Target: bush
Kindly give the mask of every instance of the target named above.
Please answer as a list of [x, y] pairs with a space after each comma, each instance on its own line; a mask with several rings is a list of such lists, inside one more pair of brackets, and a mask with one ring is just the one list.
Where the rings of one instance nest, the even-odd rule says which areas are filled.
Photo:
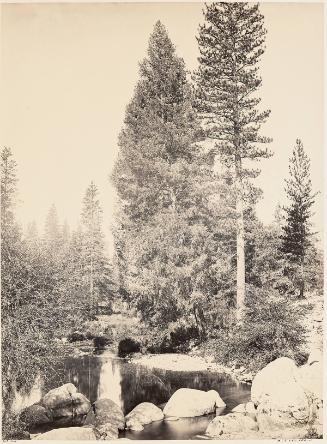
[[163, 353], [186, 352], [190, 350], [192, 345], [199, 343], [200, 339], [197, 327], [189, 320], [187, 321], [183, 319], [176, 322], [173, 322], [169, 324], [167, 329], [158, 329], [152, 328], [144, 339], [144, 343], [147, 350], [151, 353]]
[[93, 338], [93, 343], [95, 348], [99, 350], [106, 348], [106, 346], [110, 345], [112, 342], [112, 337], [111, 337], [104, 335], [102, 336], [100, 336]]
[[107, 325], [105, 322], [97, 320], [94, 320], [88, 321], [84, 323], [83, 328], [85, 332], [85, 335], [87, 339], [93, 339], [96, 337], [101, 336], [104, 334], [107, 327]]
[[269, 294], [261, 289], [249, 289], [247, 301], [247, 307], [243, 325], [235, 325], [229, 330], [220, 330], [218, 338], [207, 344], [212, 347], [216, 360], [225, 364], [230, 365], [237, 363], [253, 371], [257, 371], [276, 358], [285, 356], [295, 360], [299, 365], [306, 361], [307, 355], [302, 348], [305, 341], [305, 330], [301, 323], [303, 309], [276, 293]]
[[119, 342], [118, 349], [118, 356], [120, 357], [124, 357], [132, 353], [140, 352], [141, 348], [140, 343], [130, 338], [125, 338]]
[[69, 334], [67, 338], [68, 342], [72, 343], [73, 342], [83, 341], [87, 338], [86, 337], [83, 333], [76, 331], [72, 332], [74, 333]]

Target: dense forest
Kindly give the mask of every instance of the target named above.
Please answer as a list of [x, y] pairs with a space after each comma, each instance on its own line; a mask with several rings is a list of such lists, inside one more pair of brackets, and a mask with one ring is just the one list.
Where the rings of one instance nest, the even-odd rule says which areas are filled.
[[261, 109], [259, 62], [264, 55], [265, 34], [264, 19], [257, 4], [237, 3], [214, 3], [207, 5], [197, 39], [200, 51], [198, 70], [190, 75], [162, 23], [157, 22], [149, 39], [147, 55], [140, 65], [138, 82], [126, 111], [125, 120], [119, 138], [119, 153], [111, 179], [116, 189], [118, 201], [113, 229], [115, 249], [114, 257], [109, 259], [105, 246], [101, 206], [96, 185], [92, 182], [87, 188], [81, 204], [80, 226], [72, 231], [52, 205], [47, 215], [44, 229], [40, 234], [32, 221], [24, 231], [17, 221], [15, 211], [19, 190], [19, 167], [15, 161], [15, 148], [3, 148], [1, 152], [1, 258], [2, 384], [3, 420], [10, 436], [11, 418], [6, 413], [14, 392], [42, 368], [54, 364], [59, 339], [66, 337], [86, 322], [96, 320], [102, 302], [110, 309], [117, 302], [124, 302], [128, 313], [132, 313], [142, 321], [138, 330], [126, 331], [125, 335], [141, 343], [143, 352], [189, 351], [194, 346], [213, 351], [216, 361], [229, 365], [236, 364], [258, 370], [277, 357], [288, 356], [300, 363], [306, 359], [304, 317], [306, 313], [302, 302], [323, 291], [323, 259], [311, 221], [317, 190], [312, 189], [310, 177], [310, 160], [298, 133], [294, 138], [294, 146], [289, 162], [289, 175], [285, 179], [286, 206], [276, 208], [274, 221], [268, 225], [261, 223], [256, 212], [256, 202], [264, 197], [256, 184], [259, 161], [268, 162], [273, 153], [267, 147], [272, 139], [261, 134], [271, 111]]

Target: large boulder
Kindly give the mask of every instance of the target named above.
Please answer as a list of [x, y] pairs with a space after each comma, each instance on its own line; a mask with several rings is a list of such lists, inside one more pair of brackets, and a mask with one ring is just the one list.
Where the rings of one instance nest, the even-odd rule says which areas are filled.
[[298, 381], [299, 377], [298, 369], [294, 361], [288, 358], [279, 358], [269, 364], [257, 373], [253, 381], [251, 389], [251, 399], [257, 408], [257, 419], [260, 430], [274, 430], [306, 423], [309, 419], [309, 413], [310, 409], [308, 399], [304, 390]]
[[230, 435], [237, 436], [238, 434], [245, 433], [254, 432], [258, 430], [258, 425], [253, 419], [248, 416], [244, 415], [240, 413], [232, 413], [222, 416], [218, 416], [211, 421], [208, 426], [205, 433], [208, 437], [215, 438], [219, 437], [224, 438], [224, 437], [220, 435]]
[[174, 393], [165, 406], [163, 412], [165, 416], [186, 417], [194, 417], [203, 415], [214, 412], [216, 408], [225, 407], [226, 405], [217, 392], [213, 390], [206, 392], [200, 390], [185, 388], [181, 388]]
[[143, 402], [135, 407], [125, 418], [126, 424], [126, 428], [132, 430], [138, 431], [143, 430], [143, 426], [152, 422], [162, 420], [164, 417], [162, 410], [153, 404], [148, 402]]
[[304, 390], [306, 394], [311, 400], [319, 405], [323, 398], [323, 371], [322, 362], [315, 362], [309, 365], [307, 364], [299, 367], [298, 371], [297, 380]]
[[83, 394], [79, 393], [73, 393], [71, 396], [71, 400], [69, 404], [53, 409], [53, 415], [55, 418], [64, 417], [74, 417], [82, 415], [86, 415], [89, 411], [91, 407], [91, 403]]
[[32, 430], [34, 427], [46, 424], [51, 423], [53, 419], [51, 410], [48, 409], [38, 404], [33, 404], [33, 405], [26, 407], [20, 415], [20, 420], [25, 426], [27, 430]]
[[69, 427], [67, 428], [62, 428], [54, 429], [50, 431], [37, 436], [35, 439], [38, 440], [66, 440], [68, 441], [73, 440], [77, 440], [84, 441], [89, 440], [96, 441], [96, 436], [94, 432], [93, 428], [87, 427]]
[[101, 399], [96, 401], [93, 405], [93, 409], [88, 414], [85, 421], [85, 425], [93, 425], [96, 434], [98, 439], [107, 440], [113, 440], [118, 438], [119, 430], [123, 430], [125, 427], [125, 419], [122, 411], [112, 400], [108, 399]]
[[40, 402], [41, 406], [51, 412], [51, 416], [56, 421], [56, 425], [78, 425], [83, 423], [84, 419], [91, 407], [90, 401], [82, 394], [77, 392], [77, 388], [73, 384], [69, 383], [58, 388], [51, 390], [44, 396]]
[[40, 403], [45, 407], [49, 409], [55, 409], [63, 407], [68, 405], [72, 403], [72, 395], [77, 393], [77, 388], [71, 383], [67, 383], [58, 388], [53, 389], [48, 392], [42, 399]]
[[245, 403], [237, 405], [236, 407], [232, 409], [232, 412], [235, 413], [241, 413], [245, 415], [249, 416], [254, 419], [256, 418], [256, 409], [254, 403], [250, 401], [250, 402]]

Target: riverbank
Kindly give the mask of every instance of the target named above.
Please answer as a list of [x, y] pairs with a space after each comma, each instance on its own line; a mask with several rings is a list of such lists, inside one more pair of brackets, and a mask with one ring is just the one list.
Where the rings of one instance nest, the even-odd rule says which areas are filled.
[[253, 379], [254, 375], [243, 367], [238, 368], [232, 367], [233, 368], [227, 367], [215, 362], [213, 357], [207, 356], [204, 357], [196, 355], [194, 351], [187, 354], [176, 353], [174, 354], [154, 354], [133, 356], [130, 360], [131, 363], [144, 366], [148, 368], [153, 368], [170, 371], [190, 372], [191, 371], [207, 371], [227, 374], [237, 381], [250, 384]]

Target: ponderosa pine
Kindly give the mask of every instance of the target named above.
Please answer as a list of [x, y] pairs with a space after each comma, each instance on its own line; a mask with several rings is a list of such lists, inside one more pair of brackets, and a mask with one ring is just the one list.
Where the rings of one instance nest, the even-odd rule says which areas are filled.
[[208, 4], [204, 12], [205, 24], [200, 27], [198, 40], [200, 52], [199, 67], [196, 77], [197, 81], [197, 106], [205, 128], [207, 137], [215, 140], [220, 159], [233, 173], [233, 189], [235, 200], [237, 235], [237, 284], [236, 317], [241, 322], [245, 303], [245, 260], [244, 207], [249, 194], [252, 198], [255, 190], [250, 181], [259, 174], [259, 170], [249, 168], [249, 161], [257, 161], [272, 155], [264, 145], [271, 140], [258, 134], [262, 123], [268, 118], [270, 111], [259, 111], [258, 106], [260, 102], [257, 92], [262, 82], [258, 72], [258, 64], [263, 53], [266, 31], [264, 27], [264, 19], [257, 4], [241, 2], [221, 2]]

